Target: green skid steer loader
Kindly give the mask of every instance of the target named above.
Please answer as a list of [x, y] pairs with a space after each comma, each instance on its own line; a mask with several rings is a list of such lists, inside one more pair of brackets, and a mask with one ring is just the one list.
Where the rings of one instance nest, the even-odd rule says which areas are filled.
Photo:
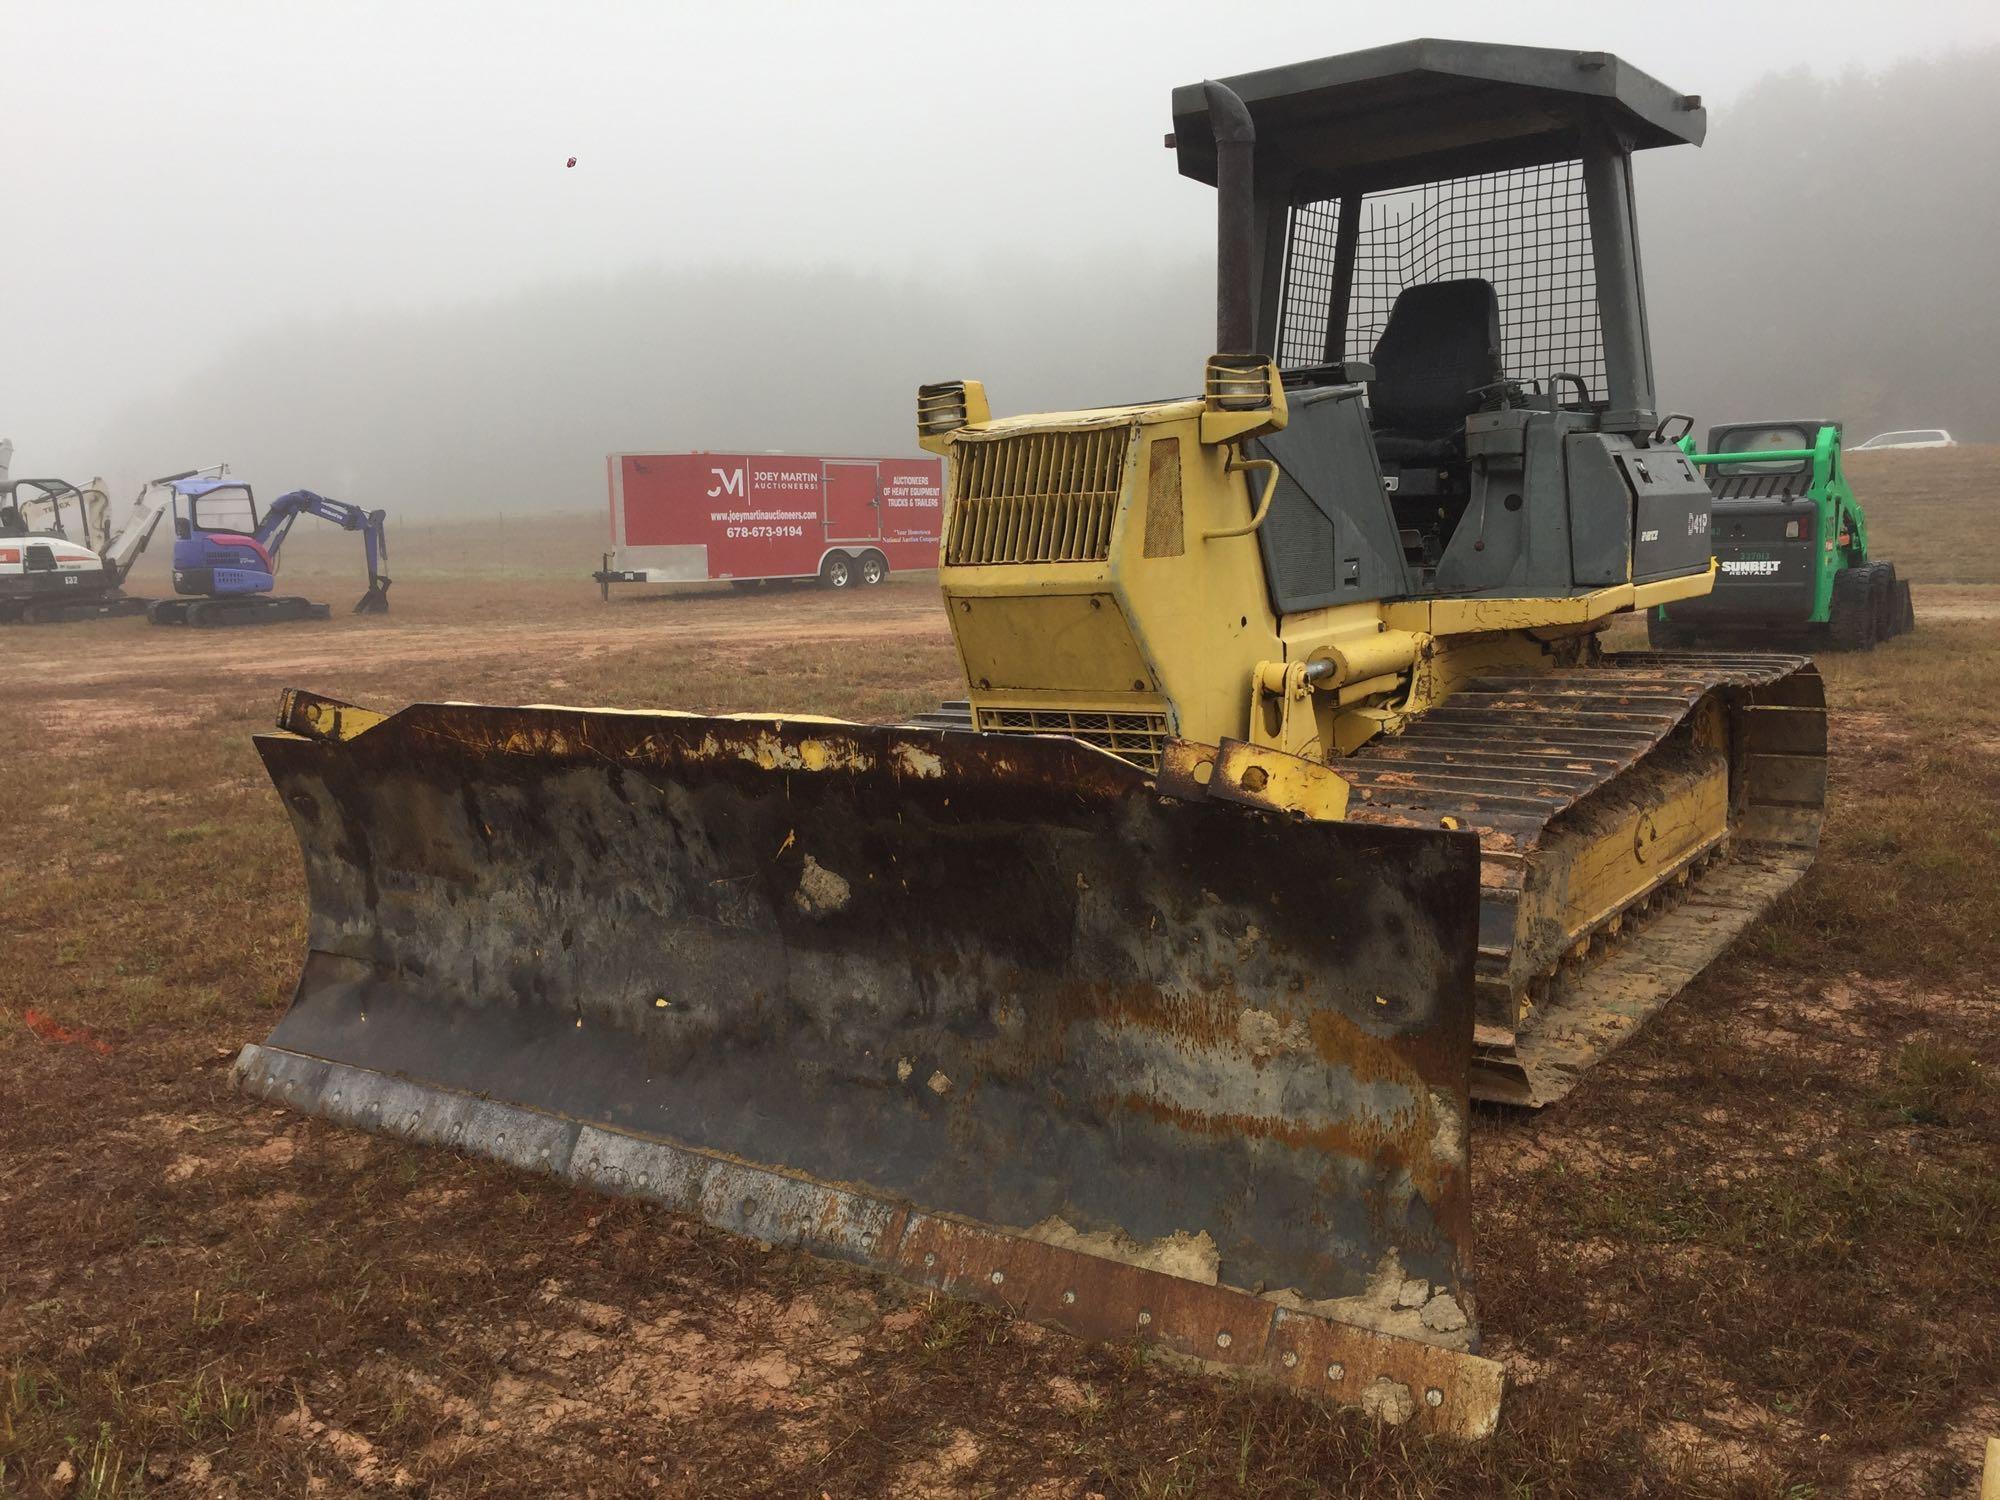
[[1707, 453], [1695, 453], [1691, 435], [1680, 442], [1692, 462], [1704, 469], [1714, 495], [1711, 540], [1719, 565], [1713, 592], [1656, 609], [1648, 618], [1649, 643], [1666, 649], [1742, 637], [1798, 645], [1822, 642], [1838, 650], [1864, 650], [1915, 627], [1909, 581], [1897, 578], [1894, 563], [1871, 557], [1866, 516], [1847, 479], [1840, 425], [1827, 420], [1726, 423], [1709, 429]]

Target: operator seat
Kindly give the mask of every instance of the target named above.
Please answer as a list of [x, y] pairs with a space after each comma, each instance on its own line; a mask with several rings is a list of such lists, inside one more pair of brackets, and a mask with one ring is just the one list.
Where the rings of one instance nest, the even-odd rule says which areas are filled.
[[1410, 286], [1399, 293], [1372, 354], [1375, 373], [1369, 396], [1377, 452], [1385, 468], [1438, 467], [1463, 456], [1464, 420], [1491, 397], [1481, 390], [1504, 379], [1498, 297], [1492, 284], [1483, 278], [1467, 278]]

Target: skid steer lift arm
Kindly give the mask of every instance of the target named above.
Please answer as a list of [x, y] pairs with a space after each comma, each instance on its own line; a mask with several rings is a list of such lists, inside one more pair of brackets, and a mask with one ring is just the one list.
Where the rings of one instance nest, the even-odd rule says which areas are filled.
[[379, 571], [387, 556], [384, 510], [370, 510], [306, 490], [296, 490], [282, 495], [272, 502], [255, 536], [275, 558], [296, 517], [304, 513], [363, 534], [369, 580], [368, 590], [353, 608], [354, 614], [386, 614], [391, 578]]

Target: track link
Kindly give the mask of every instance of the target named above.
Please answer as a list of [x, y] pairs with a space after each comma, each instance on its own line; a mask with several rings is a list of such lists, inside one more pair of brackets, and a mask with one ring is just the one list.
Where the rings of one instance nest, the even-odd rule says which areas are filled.
[[[1589, 1066], [1636, 1031], [1806, 871], [1818, 842], [1825, 798], [1826, 738], [1823, 683], [1813, 661], [1800, 655], [1714, 651], [1608, 653], [1581, 667], [1485, 673], [1395, 735], [1373, 741], [1334, 766], [1355, 790], [1346, 815], [1355, 822], [1469, 829], [1479, 836], [1482, 855], [1473, 1096], [1493, 1102], [1536, 1107], [1561, 1099]], [[1578, 930], [1523, 941], [1523, 896], [1536, 869], [1610, 797], [1645, 797], [1675, 738], [1711, 700], [1727, 715], [1730, 808], [1727, 833], [1662, 864], [1652, 881]], [[964, 731], [973, 727], [969, 705], [961, 699], [915, 717], [910, 727]]]
[[[1373, 742], [1337, 766], [1355, 788], [1350, 821], [1469, 828], [1482, 842], [1482, 887], [1474, 1096], [1536, 1107], [1562, 1097], [1590, 1064], [1633, 1032], [1803, 873], [1818, 842], [1825, 792], [1825, 698], [1817, 669], [1803, 656], [1714, 652], [1616, 653], [1572, 669], [1485, 674], [1392, 737]], [[1558, 938], [1526, 933], [1523, 898], [1537, 867], [1599, 800], [1624, 792], [1639, 796], [1665, 745], [1711, 700], [1727, 715], [1730, 798], [1729, 834], [1684, 852], [1619, 905]]]

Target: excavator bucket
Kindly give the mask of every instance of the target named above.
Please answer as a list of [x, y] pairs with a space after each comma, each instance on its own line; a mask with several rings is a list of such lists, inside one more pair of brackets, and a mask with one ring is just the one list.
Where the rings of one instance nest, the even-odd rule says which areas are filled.
[[1467, 1151], [1479, 850], [1469, 833], [1311, 821], [1183, 789], [1077, 741], [788, 719], [432, 704], [383, 715], [295, 691], [259, 748], [301, 839], [310, 898], [309, 947], [293, 1002], [267, 1042], [244, 1048], [235, 1074], [256, 1095], [362, 1128], [479, 1153], [591, 1187], [650, 1197], [728, 1230], [850, 1261], [1093, 1338], [1131, 1340], [1466, 1437], [1492, 1430], [1501, 1372], [1473, 1351]]
[[352, 613], [373, 615], [386, 614], [389, 608], [388, 595], [393, 579], [379, 575], [372, 579], [368, 589], [353, 606]]

